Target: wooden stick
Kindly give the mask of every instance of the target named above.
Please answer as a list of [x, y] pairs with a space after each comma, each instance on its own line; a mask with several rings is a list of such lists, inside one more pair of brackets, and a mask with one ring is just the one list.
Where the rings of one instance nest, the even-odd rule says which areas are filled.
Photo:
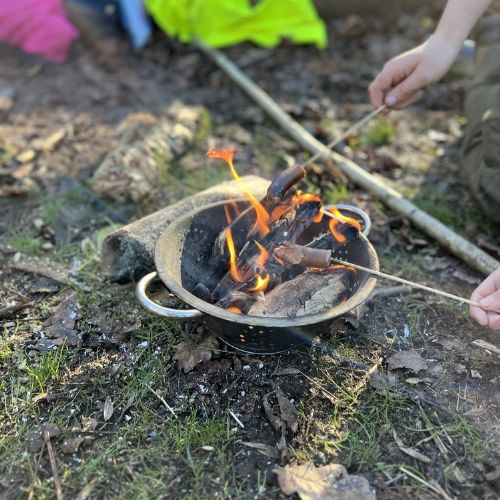
[[[479, 303], [447, 292], [414, 282], [392, 275], [356, 264], [337, 258], [331, 257], [330, 260], [332, 263], [344, 265], [366, 272], [370, 274], [403, 284], [411, 287], [420, 289], [439, 295], [464, 303], [465, 303], [482, 308]], [[490, 311], [493, 312], [500, 312], [500, 311]]]
[[54, 451], [51, 443], [50, 438], [49, 432], [45, 429], [43, 432], [44, 441], [47, 448], [50, 463], [56, 492], [56, 496], [57, 500], [63, 500], [63, 496], [61, 484], [58, 471], [57, 464]]
[[389, 186], [382, 180], [368, 173], [361, 167], [351, 160], [329, 149], [310, 134], [297, 122], [290, 117], [273, 99], [250, 79], [229, 59], [221, 52], [210, 47], [198, 40], [195, 44], [264, 110], [277, 124], [305, 149], [314, 154], [319, 153], [331, 158], [349, 179], [382, 201], [392, 209], [406, 217], [418, 228], [433, 238], [455, 255], [483, 274], [488, 275], [500, 267], [500, 262], [492, 257], [433, 217], [426, 213]]
[[[361, 128], [375, 117], [381, 112], [388, 107], [384, 104], [383, 105], [369, 113], [360, 120], [355, 123], [345, 132], [339, 137], [335, 139], [325, 146], [330, 150], [334, 148], [351, 135]], [[306, 167], [324, 155], [324, 151], [318, 150], [314, 155], [309, 158], [306, 162], [301, 165], [305, 168]]]

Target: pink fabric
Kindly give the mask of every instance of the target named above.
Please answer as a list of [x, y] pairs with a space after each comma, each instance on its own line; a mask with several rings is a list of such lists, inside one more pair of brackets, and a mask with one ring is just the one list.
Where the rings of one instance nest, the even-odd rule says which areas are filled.
[[41, 55], [52, 61], [60, 63], [66, 60], [72, 40], [78, 36], [78, 31], [68, 20], [61, 0], [0, 0], [0, 40], [21, 47], [28, 53]]

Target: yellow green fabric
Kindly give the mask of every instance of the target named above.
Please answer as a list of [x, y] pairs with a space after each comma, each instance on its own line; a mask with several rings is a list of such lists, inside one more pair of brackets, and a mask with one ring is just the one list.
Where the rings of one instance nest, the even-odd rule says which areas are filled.
[[147, 10], [162, 30], [171, 37], [177, 37], [183, 42], [188, 42], [195, 38], [199, 38], [212, 47], [220, 48], [246, 41], [265, 47], [276, 46], [284, 37], [297, 44], [314, 44], [319, 48], [325, 48], [327, 41], [326, 28], [318, 16], [311, 0], [261, 0], [254, 6], [250, 4], [250, 0], [144, 0]]

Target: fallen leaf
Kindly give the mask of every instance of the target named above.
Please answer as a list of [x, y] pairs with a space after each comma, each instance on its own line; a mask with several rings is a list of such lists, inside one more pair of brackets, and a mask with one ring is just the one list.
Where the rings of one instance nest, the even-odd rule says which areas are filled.
[[46, 422], [41, 424], [37, 429], [28, 434], [27, 438], [27, 442], [29, 451], [34, 453], [41, 450], [44, 442], [44, 432], [47, 431], [49, 438], [60, 436], [61, 430], [56, 424]]
[[393, 428], [393, 436], [396, 443], [399, 449], [404, 453], [424, 463], [429, 464], [432, 462], [430, 458], [414, 449], [406, 446], [404, 444], [397, 434]]
[[419, 371], [427, 368], [427, 363], [416, 350], [410, 350], [406, 351], [397, 352], [389, 358], [387, 360], [389, 370], [394, 370], [398, 368], [404, 368], [412, 370], [414, 373], [418, 373]]
[[103, 417], [105, 421], [108, 421], [111, 417], [114, 411], [114, 407], [111, 399], [108, 395], [105, 400], [104, 406], [103, 409]]
[[368, 481], [363, 476], [349, 475], [345, 467], [340, 464], [333, 464], [317, 467], [311, 462], [307, 462], [306, 464], [274, 469], [274, 471], [277, 475], [280, 488], [285, 495], [291, 495], [296, 492], [302, 500], [376, 500], [376, 495], [370, 488]]
[[61, 448], [62, 452], [67, 454], [76, 453], [78, 450], [80, 446], [84, 441], [84, 437], [76, 436], [78, 437], [69, 438], [65, 439], [61, 446]]
[[92, 347], [105, 346], [120, 346], [127, 342], [130, 338], [130, 333], [140, 327], [140, 320], [131, 325], [126, 324], [113, 316], [107, 311], [96, 305], [89, 307], [86, 323], [89, 327], [89, 331], [84, 336], [83, 341], [83, 345]]
[[[296, 408], [292, 405], [281, 389], [276, 385], [274, 391], [266, 394], [263, 399], [263, 404], [266, 415], [273, 427], [276, 431], [289, 429], [294, 433], [296, 433], [298, 428], [298, 416]], [[279, 414], [275, 414], [272, 405], [268, 399], [273, 395], [275, 395], [278, 402], [279, 410]]]
[[273, 447], [269, 445], [263, 443], [253, 442], [242, 442], [241, 444], [248, 447], [255, 449], [261, 454], [270, 458], [280, 458], [280, 453]]
[[30, 256], [23, 256], [18, 260], [12, 260], [10, 266], [11, 268], [28, 273], [44, 276], [60, 283], [67, 284], [71, 284], [70, 275], [70, 270], [61, 264], [50, 260], [46, 258], [41, 258]]
[[215, 337], [211, 336], [201, 340], [199, 335], [187, 334], [185, 336], [185, 340], [181, 341], [175, 348], [176, 352], [173, 359], [177, 361], [177, 368], [184, 371], [186, 373], [190, 372], [195, 366], [204, 361], [208, 361], [212, 358], [212, 349], [218, 349], [219, 345]]
[[53, 150], [62, 140], [66, 134], [66, 130], [63, 128], [53, 133], [45, 138], [39, 138], [34, 140], [33, 143], [34, 148], [40, 150], [48, 152]]

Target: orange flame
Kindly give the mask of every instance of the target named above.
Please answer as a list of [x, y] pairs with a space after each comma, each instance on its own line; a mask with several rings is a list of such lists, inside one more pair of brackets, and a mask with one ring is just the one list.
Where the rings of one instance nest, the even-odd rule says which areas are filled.
[[226, 217], [227, 224], [230, 224], [232, 220], [229, 210], [230, 209], [226, 206], [228, 205], [224, 205], [225, 219]]
[[336, 264], [329, 267], [330, 270], [345, 270], [350, 271], [354, 273], [358, 272], [357, 271], [356, 269], [347, 265]]
[[340, 224], [341, 223], [337, 220], [333, 218], [329, 220], [329, 228], [335, 239], [340, 243], [345, 243], [347, 239], [341, 232], [337, 230], [337, 228]]
[[329, 209], [329, 212], [336, 216], [336, 218], [340, 220], [342, 222], [349, 224], [354, 227], [359, 231], [361, 230], [361, 227], [359, 222], [355, 219], [346, 216], [342, 214], [339, 210], [334, 207], [333, 207]]
[[345, 243], [347, 238], [341, 233], [338, 229], [340, 222], [346, 223], [357, 229], [359, 232], [361, 228], [360, 224], [357, 220], [343, 215], [339, 210], [333, 207], [328, 210], [332, 214], [337, 218], [330, 218], [329, 222], [329, 226], [330, 230], [335, 238], [339, 243]]
[[237, 267], [236, 262], [237, 257], [233, 239], [231, 231], [228, 227], [226, 230], [226, 240], [229, 253], [230, 256], [229, 261], [230, 275], [234, 280], [239, 282], [243, 282], [244, 280]]
[[236, 306], [230, 306], [225, 309], [228, 311], [237, 314], [242, 314], [242, 310]]
[[255, 210], [256, 214], [256, 222], [254, 227], [259, 230], [261, 235], [265, 235], [269, 233], [269, 215], [262, 205], [248, 189], [235, 169], [233, 162], [234, 150], [226, 149], [209, 149], [206, 155], [210, 158], [215, 158], [224, 160], [229, 167], [234, 178], [238, 182], [244, 193]]
[[270, 257], [269, 253], [258, 241], [254, 240], [254, 242], [258, 248], [260, 252], [260, 253], [256, 260], [256, 264], [261, 268], [264, 268]]
[[257, 278], [256, 285], [252, 288], [247, 291], [253, 292], [264, 291], [266, 288], [269, 282], [270, 277], [267, 273], [263, 279], [258, 273]]

